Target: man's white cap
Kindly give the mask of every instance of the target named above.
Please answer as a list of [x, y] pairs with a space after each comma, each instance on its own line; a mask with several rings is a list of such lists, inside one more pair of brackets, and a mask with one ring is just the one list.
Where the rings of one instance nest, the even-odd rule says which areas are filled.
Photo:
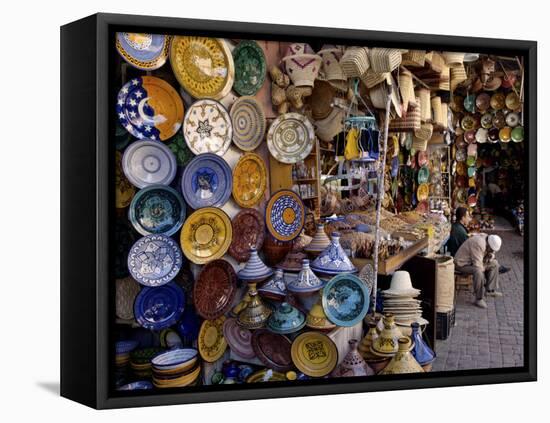
[[496, 252], [500, 250], [502, 243], [502, 238], [497, 235], [489, 235], [487, 239], [487, 241], [491, 249]]

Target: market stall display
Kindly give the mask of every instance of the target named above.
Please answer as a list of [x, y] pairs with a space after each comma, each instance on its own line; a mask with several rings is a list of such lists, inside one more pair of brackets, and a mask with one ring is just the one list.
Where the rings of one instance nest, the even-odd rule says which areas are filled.
[[[116, 38], [119, 65], [128, 62], [139, 75], [121, 82], [113, 109], [118, 115], [116, 142], [116, 209], [119, 220], [115, 228], [116, 322], [116, 389], [124, 390], [180, 388], [185, 386], [298, 380], [312, 378], [365, 376], [429, 371], [437, 356], [424, 331], [436, 323], [425, 307], [436, 303], [435, 293], [422, 282], [423, 275], [401, 269], [418, 256], [436, 260], [450, 234], [452, 208], [462, 204], [472, 209], [480, 230], [490, 220], [486, 176], [497, 186], [490, 201], [497, 201], [498, 193], [522, 189], [508, 176], [522, 167], [517, 158], [525, 142], [522, 115], [521, 71], [515, 83], [506, 85], [498, 72], [487, 71], [488, 55], [355, 46], [320, 45], [183, 36], [119, 33]], [[128, 332], [137, 338], [137, 329], [145, 328], [153, 339], [127, 344]], [[523, 204], [515, 201], [512, 211], [521, 230], [523, 223]]]

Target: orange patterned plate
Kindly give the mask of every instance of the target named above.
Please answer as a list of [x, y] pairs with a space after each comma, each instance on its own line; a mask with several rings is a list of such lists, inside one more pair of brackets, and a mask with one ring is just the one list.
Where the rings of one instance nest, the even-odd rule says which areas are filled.
[[234, 199], [238, 205], [244, 208], [249, 208], [257, 204], [263, 198], [267, 183], [267, 172], [265, 164], [261, 157], [254, 153], [247, 153], [242, 156], [235, 167], [233, 173], [233, 186], [232, 191]]
[[230, 93], [234, 80], [234, 64], [232, 55], [224, 39], [189, 36], [176, 36], [172, 41], [170, 51], [170, 62], [175, 75], [182, 87], [192, 96], [196, 98], [209, 98], [218, 100]]

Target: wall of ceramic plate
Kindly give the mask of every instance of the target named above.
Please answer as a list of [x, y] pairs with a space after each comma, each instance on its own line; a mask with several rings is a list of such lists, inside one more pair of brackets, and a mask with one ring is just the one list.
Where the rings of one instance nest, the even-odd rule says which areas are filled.
[[[510, 75], [520, 75], [521, 63], [513, 65], [503, 79], [495, 69], [485, 72], [487, 58], [470, 54], [308, 44], [125, 33], [118, 33], [113, 110], [117, 126], [112, 138], [116, 149], [116, 295], [113, 387], [120, 390], [167, 390], [199, 385], [247, 383], [429, 371], [435, 355], [422, 339], [422, 328], [435, 322], [424, 319], [414, 275], [397, 271], [375, 310], [371, 303], [376, 285], [372, 264], [358, 266], [358, 259], [373, 259], [376, 196], [385, 193], [381, 215], [379, 261], [395, 257], [424, 237], [446, 237], [451, 201], [475, 203], [453, 188], [463, 189], [460, 139], [466, 140], [468, 166], [485, 165], [481, 151], [469, 147], [489, 140], [522, 142], [521, 97]], [[444, 154], [428, 156], [427, 144], [445, 145]], [[390, 119], [387, 151], [382, 148], [384, 118]], [[390, 114], [385, 116], [387, 96], [391, 99]], [[464, 90], [465, 98], [453, 93]]]

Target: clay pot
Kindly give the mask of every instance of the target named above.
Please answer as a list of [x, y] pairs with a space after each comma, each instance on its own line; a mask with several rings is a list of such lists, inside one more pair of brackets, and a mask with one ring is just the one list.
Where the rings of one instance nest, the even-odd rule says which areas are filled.
[[410, 338], [406, 337], [401, 337], [398, 341], [398, 351], [385, 368], [379, 374], [399, 374], [423, 372], [425, 371], [416, 360], [410, 351], [411, 351], [412, 342]]
[[262, 250], [263, 250], [265, 259], [268, 265], [273, 266], [282, 261], [285, 257], [292, 247], [292, 243], [288, 242], [282, 242], [277, 240], [271, 236], [266, 236]]
[[358, 342], [355, 338], [349, 341], [349, 351], [340, 364], [333, 372], [331, 376], [338, 377], [369, 376], [374, 374], [374, 370], [370, 368], [361, 355], [358, 350]]
[[379, 337], [374, 340], [371, 346], [371, 351], [376, 355], [383, 357], [392, 357], [398, 350], [398, 340], [402, 335], [401, 331], [397, 327], [394, 320], [394, 315], [390, 313], [386, 313], [383, 319], [384, 328], [380, 334]]
[[256, 289], [256, 283], [250, 283], [249, 286], [248, 296], [250, 297], [250, 302], [248, 302], [246, 306], [238, 315], [237, 323], [241, 326], [247, 329], [257, 329], [263, 327], [273, 311], [263, 303]]

